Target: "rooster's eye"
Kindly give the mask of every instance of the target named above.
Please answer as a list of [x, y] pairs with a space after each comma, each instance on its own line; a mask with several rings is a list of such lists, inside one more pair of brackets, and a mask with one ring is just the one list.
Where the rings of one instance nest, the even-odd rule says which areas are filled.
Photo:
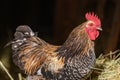
[[93, 23], [89, 23], [89, 26], [93, 26]]

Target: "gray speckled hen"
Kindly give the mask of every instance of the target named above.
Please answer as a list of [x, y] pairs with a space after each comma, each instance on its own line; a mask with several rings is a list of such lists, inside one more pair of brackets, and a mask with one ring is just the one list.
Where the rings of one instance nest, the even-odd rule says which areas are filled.
[[94, 45], [94, 41], [99, 35], [99, 30], [103, 30], [101, 28], [101, 23], [98, 17], [93, 13], [86, 13], [85, 18], [86, 16], [87, 21], [80, 25], [75, 28], [70, 34], [68, 38], [63, 45], [59, 46], [52, 45], [37, 37], [37, 35], [31, 30], [29, 26], [24, 25], [18, 26], [14, 35], [15, 38], [14, 39], [12, 42], [13, 58], [14, 63], [22, 70], [28, 75], [27, 80], [84, 80], [88, 77], [91, 72], [93, 67], [94, 67], [96, 58], [95, 59]]

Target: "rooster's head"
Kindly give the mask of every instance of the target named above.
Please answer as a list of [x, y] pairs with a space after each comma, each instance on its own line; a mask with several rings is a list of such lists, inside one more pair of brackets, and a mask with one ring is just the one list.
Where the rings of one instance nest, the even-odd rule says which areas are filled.
[[95, 40], [99, 35], [99, 30], [102, 30], [101, 26], [101, 22], [97, 15], [96, 15], [93, 13], [86, 13], [85, 16], [87, 20], [86, 26], [86, 30], [90, 39], [93, 40]]

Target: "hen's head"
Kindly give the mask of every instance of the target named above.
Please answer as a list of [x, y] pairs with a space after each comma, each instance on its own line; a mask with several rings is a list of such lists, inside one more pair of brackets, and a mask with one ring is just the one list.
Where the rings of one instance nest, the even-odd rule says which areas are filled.
[[99, 35], [99, 30], [102, 30], [101, 26], [101, 22], [97, 15], [96, 15], [93, 13], [86, 13], [85, 16], [87, 20], [86, 26], [86, 30], [90, 39], [93, 40], [95, 40]]

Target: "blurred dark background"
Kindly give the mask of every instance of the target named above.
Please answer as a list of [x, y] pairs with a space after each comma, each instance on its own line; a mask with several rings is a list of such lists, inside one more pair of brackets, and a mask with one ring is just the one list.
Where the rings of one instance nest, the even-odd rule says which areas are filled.
[[[62, 44], [66, 39], [69, 34], [72, 30], [73, 28], [82, 23], [85, 21], [85, 16], [84, 16], [86, 12], [94, 12], [98, 15], [102, 22], [102, 26], [103, 30], [101, 33], [99, 38], [95, 41], [96, 43], [95, 47], [97, 56], [99, 56], [99, 54], [103, 53], [105, 54], [111, 51], [116, 51], [114, 50], [120, 49], [120, 4], [120, 0], [22, 0], [1, 0], [0, 3], [0, 61], [2, 61], [2, 62], [9, 71], [12, 76], [17, 80], [17, 74], [19, 71], [19, 69], [15, 67], [16, 66], [12, 63], [12, 59], [10, 46], [6, 47], [4, 47], [7, 43], [13, 39], [13, 35], [17, 26], [22, 25], [28, 25], [36, 32], [38, 32], [38, 36], [48, 42], [53, 44], [58, 45]], [[1, 67], [0, 68], [0, 80], [9, 80], [9, 78]]]

